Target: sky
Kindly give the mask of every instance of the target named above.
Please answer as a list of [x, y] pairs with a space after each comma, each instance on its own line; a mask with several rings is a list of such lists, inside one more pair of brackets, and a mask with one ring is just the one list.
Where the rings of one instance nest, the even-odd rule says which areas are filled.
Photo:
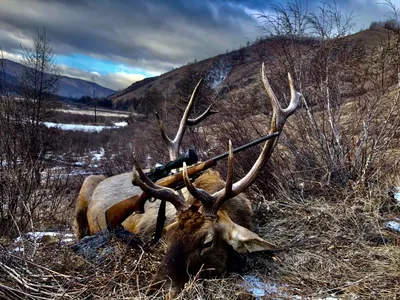
[[[64, 75], [94, 81], [103, 86], [117, 90], [122, 89], [146, 77], [156, 76], [193, 61], [205, 59], [239, 47], [266, 34], [261, 28], [257, 15], [261, 13], [272, 13], [271, 6], [276, 0], [265, 1], [261, 0], [78, 0], [0, 0], [0, 44], [4, 57], [16, 61], [21, 60], [21, 46], [30, 47], [33, 39], [37, 34], [37, 29], [45, 27], [51, 45]], [[367, 28], [372, 21], [385, 19], [389, 7], [380, 3], [385, 0], [336, 0], [337, 7], [345, 13], [354, 15], [355, 31], [362, 28]], [[316, 10], [321, 1], [308, 0], [306, 5], [309, 11]], [[400, 0], [392, 0], [393, 4], [400, 8]]]

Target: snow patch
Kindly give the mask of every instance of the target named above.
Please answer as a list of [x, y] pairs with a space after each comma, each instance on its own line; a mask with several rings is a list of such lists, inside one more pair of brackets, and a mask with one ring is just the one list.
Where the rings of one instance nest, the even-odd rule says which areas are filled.
[[24, 252], [25, 251], [24, 247], [17, 247], [13, 249], [12, 252]]
[[[262, 281], [258, 276], [248, 275], [243, 276], [244, 282], [240, 286], [245, 288], [246, 291], [250, 293], [257, 299], [296, 299], [300, 300], [304, 298], [300, 296], [291, 294], [294, 290], [289, 287], [289, 285], [274, 282]], [[314, 299], [318, 300], [340, 300], [333, 295], [330, 295], [326, 297], [320, 297]], [[351, 299], [355, 299], [358, 297], [352, 295]]]
[[93, 125], [72, 124], [57, 123], [51, 122], [43, 122], [43, 126], [44, 125], [49, 128], [58, 128], [62, 130], [70, 131], [74, 131], [95, 132], [100, 132], [105, 129], [111, 129], [128, 126], [128, 122], [118, 122], [114, 123], [114, 126]]
[[114, 122], [114, 126], [119, 127], [124, 127], [128, 125], [128, 122], [124, 121], [120, 121], [122, 122]]
[[73, 165], [73, 166], [82, 167], [86, 165], [86, 163], [82, 161], [76, 161], [78, 162], [74, 162]]
[[400, 218], [396, 218], [395, 220], [388, 221], [383, 223], [385, 227], [386, 227], [392, 230], [396, 231], [400, 233]]
[[61, 243], [70, 243], [75, 242], [75, 239], [73, 238], [65, 238], [61, 240]]
[[100, 149], [99, 153], [94, 153], [93, 156], [92, 161], [98, 161], [102, 159], [105, 153], [105, 152], [104, 148], [100, 148]]
[[24, 241], [22, 240], [27, 240], [33, 242], [37, 242], [46, 237], [55, 238], [60, 238], [61, 242], [64, 240], [68, 241], [74, 237], [75, 236], [71, 233], [53, 232], [27, 232], [24, 236], [20, 236], [15, 239], [14, 242], [17, 243]]
[[[285, 298], [289, 298], [289, 294], [287, 293], [288, 285], [271, 282], [263, 282], [258, 276], [247, 275], [243, 277], [245, 282], [240, 286], [242, 286], [257, 299], [260, 297], [265, 297], [271, 299], [278, 299], [282, 297]], [[297, 298], [299, 296], [293, 296], [292, 299], [301, 299], [301, 297]]]
[[393, 197], [395, 201], [396, 199], [397, 204], [400, 205], [400, 187], [395, 187], [393, 190]]

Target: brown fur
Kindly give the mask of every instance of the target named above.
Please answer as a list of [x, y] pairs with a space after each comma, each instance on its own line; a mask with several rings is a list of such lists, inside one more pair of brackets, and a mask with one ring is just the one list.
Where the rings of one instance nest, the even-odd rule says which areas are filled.
[[[252, 222], [252, 216], [253, 214], [250, 200], [243, 194], [241, 194], [231, 199], [222, 206], [221, 210], [226, 212], [232, 221], [248, 229], [252, 230], [253, 225]], [[204, 190], [211, 194], [220, 190], [225, 187], [225, 183], [221, 177], [220, 173], [214, 170], [207, 170], [196, 180], [194, 184], [196, 187]], [[188, 199], [189, 203], [193, 203], [194, 199], [191, 195]]]
[[[212, 272], [206, 271], [202, 273], [202, 276], [215, 274], [220, 274], [224, 269], [229, 252], [229, 246], [222, 240], [222, 236], [221, 228], [217, 225], [217, 220], [209, 217], [204, 217], [198, 210], [198, 206], [192, 205], [189, 209], [178, 214], [177, 221], [168, 227], [165, 237], [169, 245], [167, 252], [161, 263], [152, 285], [149, 290], [150, 293], [158, 289], [164, 284], [167, 279], [171, 280], [171, 288], [175, 294], [181, 289], [188, 280], [190, 275], [196, 274], [201, 268], [204, 270], [213, 270]], [[204, 242], [209, 235], [213, 235], [212, 245], [206, 248], [203, 246]]]
[[91, 175], [86, 178], [83, 183], [76, 201], [75, 212], [75, 230], [77, 238], [81, 239], [85, 236], [90, 234], [87, 216], [88, 207], [92, 197], [93, 192], [96, 187], [101, 181], [105, 179], [105, 176], [101, 175]]
[[[161, 201], [156, 201], [154, 202], [145, 202], [145, 214], [134, 214], [127, 218], [122, 225], [131, 232], [149, 238], [154, 234], [159, 205]], [[220, 209], [226, 211], [230, 218], [236, 223], [248, 229], [252, 230], [252, 211], [250, 201], [243, 193], [230, 200]], [[218, 172], [213, 170], [207, 170], [193, 183], [197, 188], [201, 188], [209, 193], [213, 193], [225, 187], [225, 183]], [[169, 203], [167, 203], [166, 214], [166, 220], [165, 225], [169, 225], [176, 220], [176, 209]], [[185, 187], [182, 191], [184, 196], [189, 204], [195, 203], [196, 205], [200, 205], [188, 192]]]

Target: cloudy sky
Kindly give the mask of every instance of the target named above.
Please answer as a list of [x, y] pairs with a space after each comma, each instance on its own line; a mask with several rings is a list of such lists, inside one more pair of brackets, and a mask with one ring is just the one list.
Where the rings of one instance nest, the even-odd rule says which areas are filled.
[[[30, 46], [38, 28], [45, 27], [58, 62], [61, 66], [65, 75], [91, 80], [109, 88], [118, 89], [125, 88], [135, 81], [162, 73], [195, 60], [201, 60], [224, 52], [228, 49], [235, 49], [249, 41], [253, 41], [264, 34], [257, 19], [257, 14], [263, 12], [268, 13], [274, 0], [267, 1], [257, 0], [117, 0], [0, 0], [0, 46], [5, 57], [16, 61], [20, 60], [20, 45]], [[337, 6], [344, 12], [349, 13], [353, 12], [355, 16], [356, 29], [368, 27], [371, 21], [384, 19], [388, 10], [387, 6], [378, 3], [384, 0], [336, 0]], [[307, 4], [309, 10], [314, 10], [321, 1], [309, 0]], [[395, 5], [400, 6], [400, 0], [391, 0]]]

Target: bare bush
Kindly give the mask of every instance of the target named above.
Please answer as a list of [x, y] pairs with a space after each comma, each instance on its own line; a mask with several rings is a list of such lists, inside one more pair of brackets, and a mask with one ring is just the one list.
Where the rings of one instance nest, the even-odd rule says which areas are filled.
[[[322, 2], [318, 13], [310, 13], [303, 9], [304, 2], [298, 1], [286, 7], [274, 6], [275, 15], [262, 15], [261, 18], [269, 32], [275, 39], [288, 40], [292, 43], [281, 43], [288, 54], [271, 60], [272, 73], [294, 71], [296, 83], [303, 95], [303, 110], [298, 113], [295, 127], [287, 133], [291, 140], [286, 145], [295, 166], [289, 169], [298, 180], [328, 185], [347, 187], [354, 184], [365, 186], [377, 180], [377, 176], [384, 174], [397, 162], [389, 150], [393, 147], [399, 124], [399, 104], [398, 93], [390, 91], [397, 73], [399, 35], [393, 31], [387, 37], [383, 37], [381, 43], [375, 49], [369, 50], [359, 43], [346, 36], [352, 28], [352, 16], [344, 15], [336, 6]], [[297, 40], [306, 37], [312, 37], [312, 47], [293, 47]], [[278, 76], [275, 81], [278, 88], [282, 79]]]

